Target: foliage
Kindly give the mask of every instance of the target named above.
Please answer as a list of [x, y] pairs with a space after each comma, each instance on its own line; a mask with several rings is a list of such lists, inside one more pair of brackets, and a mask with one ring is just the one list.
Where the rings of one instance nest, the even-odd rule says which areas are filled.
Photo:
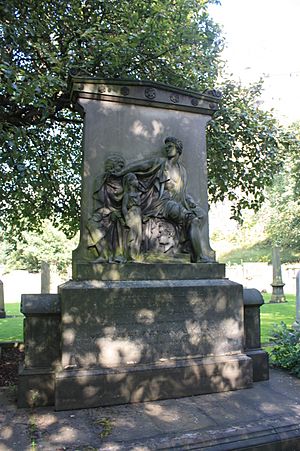
[[3, 261], [7, 270], [14, 269], [26, 269], [31, 272], [36, 272], [40, 270], [42, 260], [55, 266], [59, 273], [65, 274], [71, 263], [71, 255], [76, 246], [76, 239], [68, 240], [62, 231], [57, 230], [49, 221], [43, 221], [43, 231], [39, 234], [32, 232], [22, 232], [22, 239], [18, 241], [4, 241], [4, 256]]
[[274, 178], [273, 186], [267, 190], [268, 206], [269, 211], [266, 219], [266, 232], [270, 240], [274, 243], [285, 248], [289, 248], [300, 251], [300, 236], [299, 232], [300, 224], [300, 206], [298, 188], [300, 181], [299, 173], [300, 167], [300, 158], [299, 150], [300, 144], [299, 140], [300, 136], [299, 128], [299, 124], [294, 124], [287, 132], [287, 139], [289, 142], [289, 151], [285, 156], [285, 160], [279, 173]]
[[[71, 237], [78, 229], [79, 219], [82, 122], [70, 104], [68, 83], [70, 71], [106, 78], [149, 79], [199, 91], [214, 87], [221, 64], [219, 56], [223, 43], [219, 28], [209, 17], [207, 7], [219, 0], [73, 0], [66, 2], [51, 0], [35, 2], [31, 0], [11, 0], [0, 5], [2, 21], [0, 26], [1, 56], [0, 120], [1, 134], [0, 171], [2, 180], [0, 186], [0, 228], [9, 229], [8, 237], [21, 236], [24, 230], [42, 230], [43, 219], [49, 219]], [[223, 200], [226, 196], [234, 202], [233, 217], [238, 219], [243, 208], [258, 208], [263, 198], [263, 187], [270, 183], [278, 165], [277, 155], [282, 144], [282, 131], [271, 116], [256, 107], [262, 87], [261, 83], [246, 88], [227, 80], [221, 87], [223, 94], [221, 107], [209, 129], [209, 192], [211, 201]]]
[[299, 232], [300, 226], [300, 205], [298, 200], [294, 196], [294, 185], [292, 182], [289, 170], [285, 169], [275, 178], [274, 183], [268, 194], [270, 204], [266, 227], [266, 231], [270, 239], [273, 243], [286, 248], [291, 248], [300, 251], [300, 236]]
[[281, 324], [275, 326], [272, 332], [271, 340], [274, 345], [271, 351], [271, 362], [276, 366], [286, 369], [296, 376], [300, 378], [300, 332], [289, 328], [287, 326], [284, 322], [279, 323]]
[[263, 262], [270, 263], [271, 259], [271, 247], [269, 243], [264, 241], [262, 242], [258, 242], [252, 245], [246, 244], [243, 248], [243, 242], [239, 242], [241, 247], [232, 248], [222, 253], [218, 258], [221, 262], [231, 265], [237, 264], [241, 264], [244, 262]]
[[6, 134], [8, 140], [4, 143], [2, 153], [0, 153], [0, 169], [2, 176], [2, 182], [0, 190], [0, 204], [1, 208], [0, 225], [5, 229], [9, 228], [9, 236], [17, 237], [24, 230], [42, 230], [43, 220], [47, 218], [56, 226], [63, 224], [65, 233], [71, 236], [78, 227], [80, 188], [80, 140], [81, 130], [78, 125], [69, 123], [63, 127], [57, 124], [43, 124], [37, 127], [9, 128]]
[[278, 172], [284, 153], [288, 151], [291, 139], [294, 144], [293, 135], [287, 136], [283, 128], [278, 125], [272, 114], [259, 108], [258, 104], [263, 85], [262, 81], [253, 84], [246, 88], [228, 79], [222, 86], [222, 98], [220, 109], [216, 112], [214, 119], [209, 127], [208, 140], [208, 166], [209, 194], [212, 202], [223, 201], [225, 197], [231, 201], [232, 219], [241, 220], [241, 212], [246, 208], [258, 210], [265, 198], [264, 188], [273, 183], [274, 173]]
[[293, 189], [294, 187], [294, 199], [297, 199], [299, 205], [300, 199], [300, 154], [299, 150], [300, 146], [299, 144], [300, 138], [300, 121], [291, 125], [290, 129], [291, 133], [293, 133], [297, 136], [298, 140], [293, 147], [291, 154], [291, 158], [292, 162], [291, 167], [291, 176], [293, 180], [294, 184]]
[[70, 71], [81, 70], [86, 73], [104, 78], [145, 78], [187, 87], [202, 88], [210, 86], [217, 73], [218, 57], [221, 47], [219, 28], [208, 16], [207, 7], [209, 3], [217, 3], [217, 0], [164, 0], [160, 1], [122, 0], [74, 0], [67, 2], [52, 0], [33, 2], [29, 0], [12, 0], [0, 6], [2, 21], [0, 28], [1, 54], [0, 72], [1, 78], [0, 101], [1, 142], [0, 165], [2, 177], [0, 196], [1, 213], [0, 226], [12, 226], [11, 236], [23, 230], [41, 229], [43, 219], [48, 218], [71, 236], [78, 229], [79, 215], [81, 160], [80, 148], [81, 144], [82, 124], [76, 113], [70, 110], [68, 79]]

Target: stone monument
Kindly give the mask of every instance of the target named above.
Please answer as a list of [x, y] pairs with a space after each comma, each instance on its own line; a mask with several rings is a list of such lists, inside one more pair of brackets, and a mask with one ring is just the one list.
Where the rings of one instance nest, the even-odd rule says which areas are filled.
[[293, 328], [297, 330], [300, 330], [300, 271], [298, 271], [296, 277], [296, 320], [293, 325]]
[[285, 303], [286, 301], [283, 288], [285, 284], [283, 283], [282, 276], [280, 257], [280, 251], [278, 246], [274, 246], [272, 249], [272, 254], [273, 276], [273, 281], [271, 285], [273, 289], [271, 298], [269, 302], [272, 303]]
[[27, 352], [31, 357], [20, 372], [19, 405], [30, 405], [35, 392], [35, 405], [55, 404], [56, 410], [100, 406], [177, 397], [251, 387], [253, 380], [252, 358], [245, 354], [243, 287], [225, 278], [225, 266], [217, 262], [209, 241], [205, 127], [218, 106], [219, 95], [214, 91], [197, 93], [157, 83], [133, 81], [103, 80], [74, 76], [71, 83], [72, 100], [84, 117], [84, 139], [80, 244], [73, 254], [73, 279], [59, 287], [58, 295], [48, 295], [47, 302], [40, 308], [41, 296], [23, 295], [22, 311], [31, 322], [26, 331], [31, 334], [34, 327], [33, 316], [43, 316], [44, 330], [49, 330], [57, 320], [59, 325], [52, 342], [39, 342], [39, 349], [56, 348], [42, 368], [35, 357], [34, 340], [28, 341]]
[[50, 265], [48, 262], [42, 261], [41, 264], [41, 293], [50, 293]]
[[0, 279], [0, 318], [5, 318], [6, 316], [5, 307], [4, 298], [4, 294], [3, 283]]

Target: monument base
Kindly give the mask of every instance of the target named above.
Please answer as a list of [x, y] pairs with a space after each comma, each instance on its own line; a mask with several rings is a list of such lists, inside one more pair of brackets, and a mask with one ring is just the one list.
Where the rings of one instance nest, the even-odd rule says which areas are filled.
[[283, 283], [278, 283], [276, 284], [271, 284], [273, 288], [272, 293], [271, 299], [270, 299], [269, 303], [285, 303], [287, 302], [284, 294], [283, 288], [285, 284]]
[[49, 368], [26, 368], [22, 365], [19, 369], [19, 374], [17, 403], [19, 408], [34, 407], [43, 407], [53, 405], [55, 401], [54, 397], [55, 391], [55, 372]]
[[258, 350], [245, 350], [247, 356], [251, 358], [253, 367], [253, 382], [257, 382], [267, 380], [269, 380], [269, 357], [267, 352], [261, 349], [256, 349]]
[[60, 287], [62, 344], [61, 371], [56, 372], [55, 391], [55, 407], [59, 410], [92, 407], [187, 396], [249, 387], [253, 383], [252, 360], [244, 354], [244, 311], [242, 286], [225, 279], [194, 279], [185, 280], [152, 280], [104, 281], [98, 280], [70, 281]]
[[[149, 265], [148, 280], [72, 280], [59, 287], [59, 295], [22, 295], [22, 311], [25, 316], [25, 362], [20, 371], [18, 407], [54, 405], [57, 410], [84, 408], [180, 397], [248, 388], [254, 380], [265, 380], [267, 376], [267, 359], [260, 347], [259, 339], [253, 338], [253, 329], [259, 338], [259, 321], [256, 304], [244, 305], [244, 295], [242, 286], [223, 278], [203, 279], [206, 269], [199, 265], [193, 265], [190, 279], [164, 280], [150, 279], [156, 274]], [[224, 268], [216, 266], [214, 274], [222, 273]], [[171, 268], [163, 268], [165, 276], [169, 276]], [[201, 278], [196, 278], [197, 268]], [[187, 268], [181, 274], [186, 276]]]
[[166, 399], [248, 388], [252, 386], [252, 359], [244, 355], [228, 356], [162, 362], [155, 365], [147, 365], [110, 369], [89, 369], [63, 371], [56, 374], [55, 410], [62, 410], [97, 407]]

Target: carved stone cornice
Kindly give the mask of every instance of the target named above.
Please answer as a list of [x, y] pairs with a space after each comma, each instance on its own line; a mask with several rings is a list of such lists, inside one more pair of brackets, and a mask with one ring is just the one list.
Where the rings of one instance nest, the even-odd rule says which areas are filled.
[[71, 76], [71, 99], [74, 104], [79, 99], [103, 100], [105, 101], [139, 105], [192, 112], [205, 114], [211, 116], [218, 109], [218, 105], [221, 96], [219, 92], [214, 90], [208, 90], [203, 93], [187, 90], [164, 84], [148, 81], [124, 80], [109, 80], [93, 78], [85, 76]]

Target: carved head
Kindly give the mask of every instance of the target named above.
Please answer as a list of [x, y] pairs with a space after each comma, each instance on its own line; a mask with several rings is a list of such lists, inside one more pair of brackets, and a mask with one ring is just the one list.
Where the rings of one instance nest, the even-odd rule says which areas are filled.
[[166, 148], [171, 144], [175, 145], [176, 149], [178, 154], [182, 154], [183, 149], [183, 145], [182, 141], [174, 137], [167, 137], [164, 142], [166, 146]]
[[117, 173], [123, 169], [125, 165], [125, 161], [123, 157], [122, 156], [117, 154], [112, 154], [105, 162], [105, 172], [110, 174], [114, 174]]

